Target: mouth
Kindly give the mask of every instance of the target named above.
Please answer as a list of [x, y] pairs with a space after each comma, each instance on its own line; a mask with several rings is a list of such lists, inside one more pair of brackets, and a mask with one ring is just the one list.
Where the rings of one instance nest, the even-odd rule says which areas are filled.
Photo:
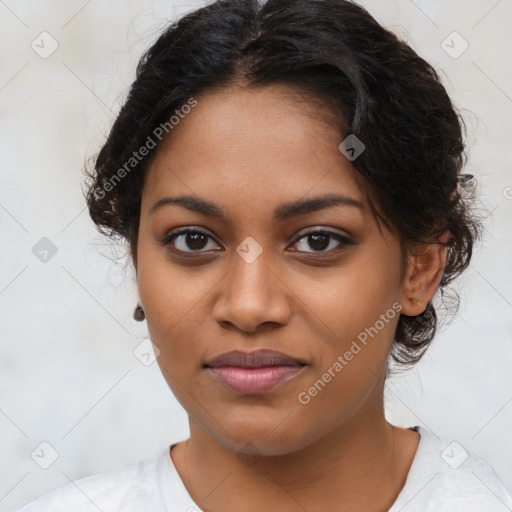
[[271, 391], [301, 373], [307, 366], [304, 362], [282, 353], [270, 350], [259, 350], [251, 353], [236, 351], [225, 353], [207, 362], [203, 367], [210, 372], [213, 377], [231, 391], [242, 394], [259, 394]]

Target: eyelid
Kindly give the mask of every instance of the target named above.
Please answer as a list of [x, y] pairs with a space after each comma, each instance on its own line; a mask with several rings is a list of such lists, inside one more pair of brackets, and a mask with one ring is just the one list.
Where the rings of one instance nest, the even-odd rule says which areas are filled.
[[349, 234], [339, 232], [333, 230], [334, 228], [327, 227], [319, 225], [309, 227], [305, 228], [299, 233], [297, 235], [293, 243], [299, 240], [305, 236], [309, 234], [316, 233], [322, 233], [330, 235], [335, 235], [340, 237], [347, 241], [347, 243], [351, 242]]

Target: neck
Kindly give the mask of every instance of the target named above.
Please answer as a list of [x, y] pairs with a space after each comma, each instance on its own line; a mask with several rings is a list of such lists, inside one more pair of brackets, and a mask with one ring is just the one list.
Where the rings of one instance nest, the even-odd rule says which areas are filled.
[[212, 512], [231, 510], [258, 511], [265, 510], [325, 512], [330, 511], [370, 511], [387, 510], [392, 505], [403, 486], [417, 446], [417, 433], [391, 426], [385, 419], [381, 400], [380, 407], [360, 411], [346, 423], [303, 448], [283, 455], [245, 457], [221, 444], [191, 418], [190, 423], [190, 438], [173, 449], [172, 457], [179, 474], [194, 501], [205, 511]]

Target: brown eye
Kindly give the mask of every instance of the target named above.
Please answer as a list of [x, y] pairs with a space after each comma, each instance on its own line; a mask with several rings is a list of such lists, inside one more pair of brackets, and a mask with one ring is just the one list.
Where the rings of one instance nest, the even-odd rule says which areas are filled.
[[[322, 230], [313, 230], [309, 232], [301, 235], [295, 240], [293, 245], [299, 245], [300, 247], [296, 252], [303, 252], [311, 254], [318, 253], [324, 254], [343, 250], [348, 245], [355, 245], [352, 241], [346, 237], [338, 233]], [[309, 247], [312, 251], [307, 250]]]
[[166, 246], [171, 245], [175, 251], [183, 253], [191, 253], [206, 252], [205, 249], [208, 251], [212, 249], [212, 247], [208, 247], [209, 240], [213, 240], [209, 234], [199, 230], [191, 228], [183, 228], [170, 233], [162, 240], [162, 244]]

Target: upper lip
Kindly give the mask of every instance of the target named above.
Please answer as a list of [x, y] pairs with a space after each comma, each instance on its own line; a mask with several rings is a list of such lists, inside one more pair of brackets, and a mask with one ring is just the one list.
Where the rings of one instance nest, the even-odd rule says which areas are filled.
[[298, 366], [306, 364], [299, 360], [281, 352], [266, 349], [262, 349], [251, 352], [245, 352], [237, 350], [223, 353], [206, 362], [204, 366], [211, 367], [221, 367], [226, 366], [246, 368], [256, 368], [272, 366], [281, 366], [288, 365]]

